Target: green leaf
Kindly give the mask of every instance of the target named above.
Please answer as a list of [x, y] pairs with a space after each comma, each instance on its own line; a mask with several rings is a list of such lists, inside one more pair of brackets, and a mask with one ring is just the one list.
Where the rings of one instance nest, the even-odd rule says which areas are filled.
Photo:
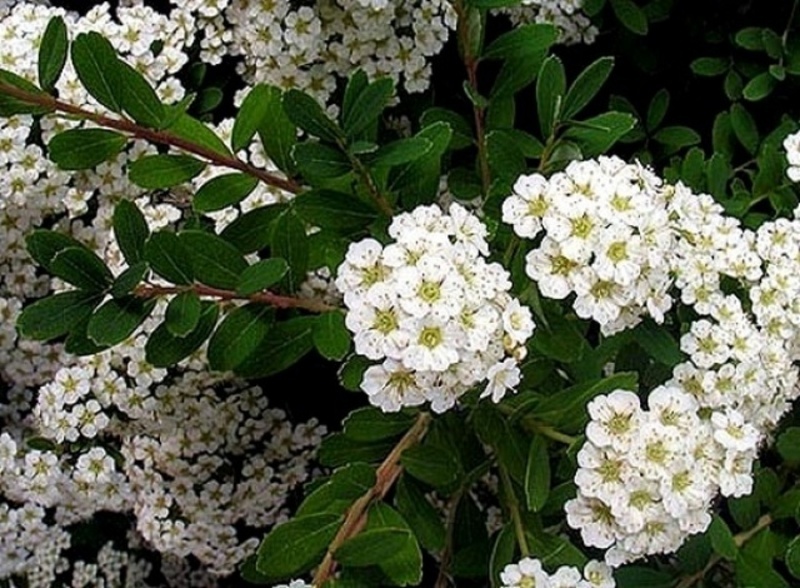
[[438, 552], [444, 547], [446, 539], [446, 531], [440, 515], [427, 500], [424, 494], [417, 484], [407, 476], [402, 476], [396, 487], [395, 496], [395, 506], [408, 523], [421, 545], [431, 552]]
[[527, 508], [533, 512], [539, 512], [546, 503], [549, 493], [551, 479], [550, 474], [549, 456], [545, 439], [540, 435], [534, 435], [528, 453], [524, 484]]
[[7, 70], [0, 69], [0, 117], [9, 117], [21, 114], [30, 114], [35, 115], [48, 113], [54, 110], [54, 106], [37, 104], [33, 102], [13, 97], [2, 91], [2, 85], [9, 86], [33, 95], [34, 98], [38, 98], [51, 100], [53, 99], [36, 86], [27, 80]]
[[343, 422], [344, 434], [351, 439], [358, 441], [374, 441], [398, 437], [407, 431], [414, 424], [415, 416], [403, 412], [391, 413], [386, 413], [375, 407], [370, 406], [358, 409], [349, 414]]
[[99, 293], [76, 290], [59, 293], [39, 300], [24, 308], [17, 321], [16, 326], [22, 336], [42, 341], [48, 341], [64, 335], [68, 333], [79, 324], [90, 316], [93, 310], [103, 297]]
[[99, 292], [108, 288], [113, 280], [113, 276], [104, 262], [94, 253], [84, 246], [78, 247], [69, 247], [57, 253], [50, 264], [50, 272], [54, 275], [81, 289]]
[[743, 89], [742, 94], [745, 99], [751, 101], [759, 101], [771, 94], [778, 81], [768, 72], [763, 72], [750, 80]]
[[309, 224], [344, 234], [350, 234], [364, 229], [376, 220], [378, 216], [374, 208], [365, 204], [352, 195], [328, 190], [310, 190], [297, 197], [293, 202], [294, 208], [298, 216]]
[[43, 35], [39, 49], [38, 60], [38, 77], [41, 88], [49, 92], [53, 90], [63, 70], [66, 61], [69, 41], [66, 26], [62, 17], [56, 16], [50, 19]]
[[360, 386], [364, 373], [372, 364], [367, 358], [353, 353], [342, 365], [339, 370], [338, 375], [339, 382], [344, 389], [352, 392], [356, 392], [360, 391]]
[[64, 340], [64, 350], [68, 353], [81, 356], [95, 355], [107, 349], [109, 346], [100, 346], [95, 343], [88, 337], [87, 332], [88, 323], [92, 315], [88, 315], [71, 329]]
[[394, 92], [394, 83], [391, 78], [383, 77], [366, 86], [355, 98], [350, 109], [342, 114], [342, 127], [349, 138], [356, 137], [376, 121], [390, 100]]
[[671, 574], [645, 567], [627, 565], [615, 570], [614, 575], [618, 588], [673, 588], [675, 581]]
[[258, 550], [257, 570], [270, 580], [282, 580], [299, 575], [309, 570], [320, 561], [328, 546], [336, 534], [342, 521], [342, 515], [327, 513], [319, 513], [296, 518], [275, 527], [263, 540]]
[[312, 332], [316, 317], [298, 317], [289, 320], [276, 323], [270, 333], [244, 362], [238, 365], [236, 372], [244, 378], [260, 378], [269, 376], [284, 370], [294, 364], [313, 348]]
[[760, 51], [764, 49], [764, 44], [763, 29], [759, 27], [747, 27], [737, 32], [734, 38], [736, 45], [745, 49], [753, 51]]
[[129, 167], [129, 177], [134, 184], [149, 190], [166, 189], [187, 182], [202, 172], [205, 168], [205, 163], [190, 156], [184, 155], [157, 154], [144, 156], [132, 163]]
[[285, 260], [281, 258], [270, 258], [261, 260], [245, 269], [240, 276], [236, 289], [237, 294], [241, 296], [247, 296], [264, 290], [275, 284], [283, 278], [289, 270], [289, 266]]
[[87, 91], [102, 105], [114, 112], [122, 112], [122, 101], [121, 94], [126, 91], [121, 78], [120, 62], [115, 50], [108, 40], [98, 33], [94, 32], [80, 33], [72, 43], [71, 54], [72, 62], [79, 79]]
[[589, 401], [600, 394], [607, 394], [619, 389], [635, 391], [638, 385], [638, 376], [636, 372], [621, 372], [599, 380], [580, 383], [553, 394], [544, 399], [536, 408], [536, 418], [569, 433], [581, 431], [589, 419], [585, 408]]
[[438, 192], [439, 180], [441, 173], [441, 159], [446, 151], [453, 133], [446, 122], [437, 122], [422, 129], [416, 136], [430, 140], [434, 145], [430, 153], [424, 158], [392, 170], [389, 183], [389, 190], [398, 193], [404, 206], [412, 208], [420, 204], [432, 202]]
[[406, 531], [405, 540], [402, 545], [398, 545], [394, 553], [378, 562], [378, 566], [387, 577], [391, 585], [402, 586], [418, 586], [422, 578], [422, 554], [408, 524], [398, 512], [385, 503], [377, 502], [369, 510], [367, 523], [364, 533], [380, 529], [396, 529]]
[[79, 170], [92, 168], [105, 161], [114, 157], [124, 148], [128, 141], [127, 137], [119, 133], [103, 129], [89, 128], [85, 129], [71, 129], [55, 135], [48, 144], [48, 157], [61, 168], [65, 170]]
[[219, 210], [238, 203], [251, 194], [258, 184], [258, 179], [242, 173], [232, 173], [215, 177], [208, 181], [196, 192], [192, 202], [195, 210], [202, 213]]
[[356, 500], [371, 491], [376, 481], [376, 475], [375, 468], [364, 463], [354, 462], [337, 469], [329, 479], [314, 489], [304, 500], [296, 512], [296, 516], [300, 517], [321, 512], [343, 514], [352, 504]]
[[667, 146], [674, 150], [697, 144], [699, 143], [701, 138], [698, 133], [689, 127], [681, 126], [668, 126], [657, 131], [653, 137], [654, 140]]
[[202, 305], [199, 297], [194, 291], [188, 290], [177, 295], [171, 300], [166, 310], [164, 323], [169, 333], [177, 337], [184, 337], [190, 334], [197, 326], [202, 310]]
[[737, 580], [741, 586], [751, 586], [761, 588], [789, 588], [790, 585], [773, 569], [770, 561], [760, 559], [741, 551], [737, 557], [735, 567]]
[[271, 204], [251, 210], [239, 216], [223, 230], [220, 236], [236, 247], [243, 253], [251, 253], [267, 247], [270, 243], [272, 232], [272, 223], [287, 210], [287, 206], [283, 204]]
[[514, 527], [512, 523], [508, 523], [498, 533], [492, 549], [490, 560], [490, 579], [492, 588], [498, 588], [506, 584], [500, 580], [500, 574], [508, 564], [515, 563], [514, 559], [516, 552], [516, 539]]
[[178, 337], [172, 334], [163, 322], [153, 332], [145, 345], [145, 353], [146, 361], [156, 367], [170, 367], [184, 359], [198, 349], [212, 333], [217, 321], [219, 309], [216, 303], [210, 302], [205, 302], [198, 323], [192, 332], [182, 337]]
[[646, 13], [632, 0], [611, 0], [611, 6], [618, 20], [630, 31], [638, 35], [646, 35], [648, 32], [648, 23]]
[[390, 167], [414, 161], [423, 157], [429, 153], [433, 146], [432, 142], [426, 139], [418, 137], [410, 137], [392, 142], [383, 146], [366, 160], [369, 165], [375, 167], [383, 166]]
[[327, 467], [337, 467], [356, 462], [379, 462], [391, 451], [394, 445], [394, 441], [362, 442], [357, 442], [340, 433], [336, 433], [326, 436], [319, 448], [318, 458], [321, 464]]
[[713, 548], [716, 553], [724, 558], [732, 561], [736, 559], [738, 552], [738, 548], [731, 532], [727, 524], [717, 515], [714, 516], [708, 530], [708, 534]]
[[153, 88], [143, 75], [126, 63], [118, 60], [119, 80], [124, 90], [119, 95], [123, 110], [137, 123], [154, 128], [161, 128], [166, 114], [165, 109]]
[[566, 79], [563, 64], [558, 57], [551, 55], [543, 62], [538, 76], [536, 88], [536, 98], [539, 123], [543, 138], [549, 138], [553, 132], [554, 126], [560, 118], [562, 101], [566, 90]]
[[113, 230], [118, 245], [126, 261], [130, 264], [134, 264], [144, 259], [145, 255], [145, 244], [149, 236], [149, 228], [143, 214], [133, 202], [126, 200], [122, 200], [116, 205], [113, 216]]
[[403, 452], [401, 462], [406, 472], [411, 476], [434, 487], [446, 487], [454, 483], [459, 477], [460, 465], [452, 453], [438, 446], [429, 444], [417, 445]]
[[284, 110], [281, 92], [275, 88], [270, 90], [265, 101], [266, 115], [258, 129], [260, 139], [267, 154], [279, 169], [291, 175], [295, 172], [295, 166], [291, 156], [292, 150], [297, 141], [297, 129], [295, 125], [289, 118]]
[[743, 105], [736, 103], [731, 106], [730, 114], [731, 116], [730, 120], [735, 135], [742, 145], [746, 148], [749, 153], [753, 154], [757, 151], [760, 141], [758, 130], [754, 119]]
[[335, 143], [339, 140], [344, 138], [341, 129], [330, 119], [316, 100], [310, 96], [298, 90], [292, 89], [283, 94], [282, 100], [283, 108], [291, 122], [311, 135]]
[[119, 275], [114, 281], [111, 288], [111, 295], [115, 298], [123, 298], [132, 292], [141, 282], [147, 274], [149, 270], [148, 264], [143, 261], [139, 261], [130, 266]]
[[727, 98], [732, 101], [738, 100], [742, 97], [743, 83], [742, 77], [735, 70], [731, 69], [726, 75], [724, 82], [724, 88]]
[[420, 126], [423, 128], [440, 121], [446, 123], [452, 129], [452, 136], [448, 148], [452, 150], [462, 149], [473, 145], [472, 128], [469, 122], [462, 116], [454, 111], [437, 107], [428, 109], [424, 112], [420, 120]]
[[309, 256], [309, 245], [304, 224], [293, 211], [289, 210], [276, 219], [271, 240], [271, 253], [286, 260], [289, 266], [289, 271], [287, 275], [288, 286], [290, 291], [294, 292], [305, 278]]
[[238, 249], [220, 237], [202, 230], [187, 230], [179, 233], [178, 238], [188, 252], [192, 262], [192, 266], [196, 280], [209, 286], [231, 290], [235, 289], [241, 275], [248, 266], [246, 260]]
[[667, 90], [662, 88], [654, 95], [648, 107], [646, 118], [646, 127], [648, 131], [652, 132], [662, 123], [668, 109], [670, 99], [670, 95]]
[[[217, 135], [214, 131], [205, 124], [186, 113], [182, 113], [173, 121], [171, 121], [167, 129], [170, 134], [186, 140], [198, 146], [215, 152], [229, 158], [232, 154], [223, 141]], [[167, 120], [164, 124], [166, 127]]]
[[562, 115], [564, 119], [572, 118], [587, 106], [600, 90], [608, 78], [614, 65], [614, 59], [610, 57], [601, 57], [588, 66], [576, 79], [569, 89], [564, 100], [562, 108]]
[[636, 327], [633, 331], [634, 337], [637, 343], [652, 357], [663, 364], [669, 367], [673, 367], [682, 362], [685, 358], [678, 343], [668, 332], [663, 326], [660, 326], [651, 320], [646, 320]]
[[517, 27], [499, 37], [484, 50], [482, 55], [482, 59], [493, 59], [526, 58], [547, 50], [555, 43], [558, 37], [558, 29], [550, 24], [526, 24]]
[[248, 146], [257, 132], [268, 119], [269, 102], [274, 94], [280, 94], [279, 89], [259, 83], [252, 88], [244, 100], [235, 119], [231, 137], [231, 146], [236, 153]]
[[511, 184], [525, 171], [526, 167], [525, 157], [519, 147], [519, 143], [514, 135], [502, 130], [490, 131], [486, 136], [486, 147], [490, 168], [494, 176]]
[[776, 449], [784, 461], [791, 463], [800, 463], [800, 427], [789, 427], [779, 435], [776, 444]]
[[96, 344], [102, 346], [113, 346], [127, 339], [150, 314], [155, 305], [155, 300], [143, 300], [134, 296], [108, 300], [95, 311], [88, 323], [87, 330], [88, 337]]
[[155, 273], [173, 283], [181, 285], [188, 285], [193, 283], [194, 275], [192, 268], [192, 258], [178, 237], [174, 233], [166, 231], [157, 231], [150, 236], [145, 244], [144, 255], [150, 266]]
[[228, 313], [211, 338], [208, 348], [208, 358], [210, 367], [215, 370], [222, 371], [234, 370], [248, 358], [264, 340], [268, 334], [274, 321], [274, 310], [268, 305], [252, 303], [235, 309]]
[[325, 358], [330, 360], [341, 361], [348, 353], [350, 349], [351, 339], [350, 334], [345, 325], [345, 316], [342, 312], [336, 311], [330, 311], [322, 314], [318, 316], [313, 332], [313, 342], [318, 352]]
[[40, 229], [36, 229], [26, 237], [26, 247], [33, 260], [50, 273], [52, 273], [51, 265], [57, 254], [68, 248], [77, 247], [86, 247], [84, 245], [69, 235], [49, 230]]
[[340, 150], [318, 142], [305, 142], [295, 145], [292, 152], [293, 158], [301, 174], [313, 183], [332, 178], [340, 177], [352, 171], [352, 164], [345, 154]]
[[539, 73], [543, 62], [547, 56], [547, 52], [543, 50], [538, 53], [523, 57], [511, 57], [505, 60], [495, 80], [490, 93], [491, 100], [488, 106], [487, 119], [487, 128], [508, 128], [513, 126], [514, 95], [531, 84]]
[[800, 579], [800, 537], [795, 537], [788, 545], [785, 552], [784, 559], [787, 568], [792, 576], [797, 579]]
[[581, 126], [573, 126], [564, 134], [565, 138], [575, 141], [580, 147], [584, 157], [594, 157], [605, 152], [635, 126], [636, 120], [631, 114], [611, 111], [591, 118], [582, 122]]
[[165, 105], [165, 116], [162, 122], [163, 129], [168, 129], [177, 123], [180, 118], [187, 114], [187, 112], [192, 105], [197, 95], [188, 92], [181, 100], [173, 104]]
[[730, 60], [725, 58], [703, 57], [694, 60], [690, 65], [691, 70], [698, 75], [711, 77], [721, 75], [727, 71], [730, 66]]
[[402, 549], [409, 540], [414, 540], [409, 529], [388, 527], [366, 530], [345, 541], [335, 552], [334, 557], [341, 565], [359, 567], [377, 565], [394, 556], [398, 550]]

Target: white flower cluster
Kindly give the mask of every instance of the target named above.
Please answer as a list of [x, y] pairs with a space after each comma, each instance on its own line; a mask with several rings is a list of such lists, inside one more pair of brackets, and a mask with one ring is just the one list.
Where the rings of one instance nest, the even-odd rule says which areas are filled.
[[[740, 496], [753, 491], [752, 467], [759, 447], [799, 395], [797, 361], [800, 357], [800, 262], [796, 253], [800, 248], [800, 209], [793, 220], [781, 219], [763, 224], [756, 232], [743, 229], [737, 220], [724, 215], [723, 208], [708, 195], [696, 195], [682, 185], [663, 188], [675, 240], [671, 266], [681, 300], [701, 315], [681, 337], [680, 348], [690, 358], [674, 367], [671, 380], [649, 393], [644, 411], [637, 395], [621, 390], [594, 399], [587, 407], [591, 420], [586, 430], [587, 441], [578, 456], [579, 467], [575, 480], [579, 490], [577, 498], [566, 504], [569, 525], [579, 529], [586, 544], [608, 549], [605, 562], [615, 566], [647, 555], [675, 551], [690, 534], [704, 531], [710, 522], [709, 510], [716, 496]], [[722, 292], [725, 279], [738, 283], [750, 305], [746, 309], [738, 297]]]
[[[0, 583], [12, 577], [32, 587], [103, 585], [142, 587], [159, 574], [172, 586], [213, 586], [255, 550], [256, 538], [289, 514], [283, 505], [290, 492], [310, 476], [312, 457], [325, 429], [313, 421], [295, 426], [282, 411], [266, 406], [264, 391], [208, 373], [202, 349], [173, 372], [155, 368], [144, 361], [144, 342], [163, 317], [162, 305], [127, 342], [89, 359], [64, 354], [62, 345], [18, 339], [14, 325], [24, 303], [67, 286], [38, 273], [25, 248], [24, 236], [41, 225], [70, 234], [91, 248], [118, 274], [125, 267], [110, 228], [114, 207], [121, 197], [136, 200], [152, 230], [182, 221], [186, 206], [179, 194], [149, 194], [129, 182], [126, 166], [154, 148], [138, 140], [114, 159], [84, 172], [70, 174], [55, 167], [30, 137], [31, 117], [0, 118], [0, 387], [4, 388], [0, 417]], [[195, 42], [195, 21], [179, 8], [165, 16], [139, 2], [121, 2], [117, 9], [103, 3], [81, 16], [37, 2], [0, 2], [0, 65], [35, 81], [37, 50], [49, 18], [62, 15], [72, 36], [91, 30], [100, 32], [151, 82], [166, 103], [181, 98], [185, 92], [175, 76], [188, 60], [187, 49]], [[131, 520], [125, 552], [106, 547], [85, 562], [67, 558], [71, 525], [94, 520]], [[60, 99], [89, 108], [100, 108], [78, 81], [69, 63], [57, 85]], [[286, 195], [260, 186], [230, 215], [217, 218], [221, 227], [251, 208], [283, 199]], [[44, 140], [78, 122], [45, 116], [41, 124]], [[256, 143], [243, 156], [262, 168], [270, 165]], [[224, 140], [229, 137], [231, 122], [222, 122], [218, 129]], [[116, 549], [124, 548], [124, 529], [115, 538]]]
[[783, 144], [786, 154], [789, 166], [786, 172], [790, 180], [794, 182], [800, 182], [800, 131], [789, 135], [784, 139]]
[[579, 11], [584, 4], [583, 0], [522, 0], [521, 6], [497, 10], [508, 15], [514, 25], [526, 23], [542, 23], [555, 25], [559, 32], [560, 42], [567, 44], [583, 43], [588, 44], [593, 43], [598, 33], [598, 29], [593, 25], [588, 17]]
[[530, 312], [508, 293], [511, 286], [508, 273], [498, 263], [487, 263], [486, 228], [477, 218], [458, 204], [452, 204], [447, 215], [436, 205], [422, 206], [394, 218], [388, 231], [394, 242], [385, 246], [372, 238], [351, 244], [335, 280], [348, 309], [345, 325], [353, 332], [356, 352], [372, 360], [384, 360], [382, 364], [367, 368], [361, 385], [372, 403], [389, 412], [430, 401], [433, 410], [441, 412], [453, 406], [461, 395], [480, 382], [489, 380], [482, 396], [491, 396], [496, 403], [521, 380], [517, 362], [524, 356], [526, 342], [535, 328]]
[[596, 160], [570, 163], [566, 169], [549, 178], [536, 174], [520, 177], [514, 185], [514, 192], [503, 203], [503, 221], [512, 224], [516, 234], [527, 239], [536, 239], [543, 230], [544, 235], [527, 255], [526, 274], [537, 282], [542, 295], [562, 300], [575, 293], [574, 308], [579, 317], [593, 319], [599, 323], [604, 334], [612, 334], [637, 324], [647, 313], [660, 323], [672, 302], [668, 292], [671, 285], [670, 268], [676, 239], [671, 227], [660, 179], [638, 164], [628, 164], [616, 157], [601, 157]]
[[503, 588], [614, 588], [616, 585], [609, 567], [602, 562], [590, 561], [586, 564], [582, 573], [578, 568], [571, 566], [562, 566], [553, 574], [548, 574], [543, 568], [540, 560], [527, 557], [514, 564], [507, 565], [500, 574]]

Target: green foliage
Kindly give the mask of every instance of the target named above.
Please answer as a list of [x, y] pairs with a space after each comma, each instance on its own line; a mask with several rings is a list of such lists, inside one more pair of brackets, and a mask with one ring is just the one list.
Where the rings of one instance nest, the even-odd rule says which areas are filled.
[[39, 84], [44, 91], [52, 92], [65, 66], [69, 44], [67, 29], [63, 19], [57, 16], [52, 18], [48, 23], [39, 46], [38, 65], [38, 74]]
[[55, 136], [48, 145], [49, 156], [52, 161], [64, 170], [78, 170], [91, 168], [117, 155], [128, 144], [128, 139], [123, 135], [119, 133], [102, 129], [70, 129]]

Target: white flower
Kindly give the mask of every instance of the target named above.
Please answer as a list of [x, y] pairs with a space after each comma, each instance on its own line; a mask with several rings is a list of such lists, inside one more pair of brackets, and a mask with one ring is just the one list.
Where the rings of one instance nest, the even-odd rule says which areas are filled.
[[512, 358], [509, 358], [490, 367], [486, 375], [488, 383], [484, 391], [482, 392], [481, 397], [491, 396], [493, 402], [497, 403], [504, 397], [507, 391], [514, 392], [521, 379], [521, 375], [516, 360]]

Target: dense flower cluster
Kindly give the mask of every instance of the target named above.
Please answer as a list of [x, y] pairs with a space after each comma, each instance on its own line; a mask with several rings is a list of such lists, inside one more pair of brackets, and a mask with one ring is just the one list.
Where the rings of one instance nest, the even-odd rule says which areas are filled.
[[[755, 232], [742, 228], [737, 220], [724, 215], [722, 207], [709, 196], [694, 194], [681, 184], [662, 189], [675, 238], [671, 271], [682, 302], [693, 307], [699, 316], [680, 339], [680, 347], [689, 359], [675, 366], [670, 380], [647, 395], [647, 410], [642, 409], [638, 395], [620, 390], [593, 400], [588, 407], [591, 420], [586, 430], [587, 441], [578, 456], [579, 469], [575, 479], [579, 489], [577, 498], [566, 504], [569, 525], [580, 529], [585, 544], [607, 549], [606, 562], [617, 565], [648, 555], [675, 551], [690, 534], [704, 531], [711, 521], [709, 510], [716, 495], [740, 496], [753, 491], [752, 467], [759, 446], [800, 393], [797, 368], [798, 350], [798, 262], [796, 252], [800, 246], [800, 221], [783, 219], [765, 223]], [[737, 282], [749, 304], [746, 308], [738, 297], [723, 292], [723, 280]]]
[[345, 261], [339, 268], [336, 284], [343, 294], [348, 311], [346, 325], [354, 333], [355, 351], [371, 360], [384, 360], [382, 364], [367, 368], [361, 385], [372, 403], [389, 412], [430, 401], [433, 410], [440, 412], [452, 407], [461, 395], [476, 384], [488, 379], [483, 394], [497, 402], [521, 380], [517, 362], [524, 356], [525, 343], [533, 332], [534, 324], [529, 310], [508, 294], [511, 285], [508, 272], [496, 263], [487, 263], [486, 228], [476, 217], [457, 204], [452, 204], [447, 215], [436, 205], [419, 207], [395, 217], [388, 231], [394, 242], [385, 246], [371, 238], [350, 245]]
[[[263, 390], [209, 373], [202, 350], [174, 370], [155, 369], [144, 360], [144, 341], [164, 316], [163, 304], [125, 343], [91, 358], [77, 358], [63, 352], [63, 345], [18, 339], [14, 325], [25, 302], [67, 286], [38, 273], [25, 248], [24, 236], [40, 225], [67, 232], [93, 249], [117, 275], [125, 266], [111, 231], [112, 212], [120, 197], [136, 201], [152, 230], [173, 225], [183, 219], [188, 204], [179, 191], [168, 195], [148, 193], [129, 182], [126, 166], [154, 148], [138, 140], [112, 160], [80, 173], [66, 173], [48, 161], [31, 132], [31, 117], [0, 118], [0, 349], [0, 386], [5, 392], [0, 417], [0, 581], [12, 577], [32, 587], [101, 585], [149, 586], [158, 573], [172, 586], [214, 586], [215, 576], [228, 574], [255, 549], [257, 537], [288, 515], [283, 504], [290, 492], [310, 476], [312, 457], [324, 431], [315, 421], [294, 426], [283, 411], [267, 406]], [[38, 3], [4, 2], [0, 11], [0, 66], [37, 80], [36, 51], [50, 17], [62, 15], [72, 36], [89, 31], [103, 32], [128, 62], [144, 74], [167, 103], [183, 98], [184, 90], [175, 74], [185, 65], [196, 34], [195, 23], [182, 8], [165, 15], [141, 4], [127, 2], [113, 11], [106, 3], [91, 9], [82, 17]], [[121, 521], [114, 543], [83, 562], [67, 556], [74, 526], [99, 517], [115, 517]], [[92, 109], [100, 106], [87, 94], [69, 63], [57, 84], [60, 99]], [[220, 228], [251, 208], [284, 199], [286, 194], [259, 186], [242, 204], [215, 218]], [[80, 124], [76, 121], [45, 116], [40, 124], [45, 142], [60, 130]], [[240, 155], [265, 169], [271, 166], [258, 145]], [[232, 123], [224, 120], [216, 129], [226, 141]], [[216, 169], [197, 179], [209, 179]]]
[[800, 132], [788, 135], [783, 142], [783, 146], [786, 152], [787, 158], [789, 165], [787, 172], [788, 177], [794, 182], [800, 181]]
[[611, 573], [610, 568], [601, 562], [589, 561], [584, 568], [582, 573], [578, 568], [571, 566], [561, 566], [552, 574], [548, 574], [543, 568], [540, 560], [527, 557], [514, 564], [507, 565], [500, 574], [503, 588], [614, 588], [616, 584]]
[[[421, 92], [429, 87], [432, 70], [431, 59], [440, 52], [456, 25], [457, 18], [451, 2], [444, 0], [328, 0], [299, 4], [284, 0], [265, 2], [261, 0], [172, 0], [176, 12], [174, 17], [200, 32], [201, 59], [215, 65], [228, 55], [239, 59], [239, 72], [250, 84], [265, 82], [285, 89], [299, 88], [326, 102], [340, 80], [359, 67], [371, 77], [387, 76], [392, 78], [408, 92]], [[564, 43], [591, 42], [597, 31], [580, 12], [581, 0], [531, 0], [524, 7], [510, 11], [513, 23], [545, 22], [554, 24], [561, 32]]]
[[666, 202], [660, 179], [638, 164], [628, 164], [616, 157], [601, 157], [596, 160], [571, 163], [565, 170], [547, 178], [539, 174], [520, 177], [514, 186], [514, 193], [503, 203], [503, 221], [512, 224], [517, 236], [535, 240], [543, 230], [544, 235], [527, 255], [526, 273], [535, 281], [544, 296], [559, 299], [575, 294], [573, 305], [578, 317], [596, 320], [605, 334], [611, 334], [635, 325], [647, 314], [660, 323], [672, 303], [668, 291], [671, 285], [670, 269], [675, 245], [675, 234], [671, 229]]

